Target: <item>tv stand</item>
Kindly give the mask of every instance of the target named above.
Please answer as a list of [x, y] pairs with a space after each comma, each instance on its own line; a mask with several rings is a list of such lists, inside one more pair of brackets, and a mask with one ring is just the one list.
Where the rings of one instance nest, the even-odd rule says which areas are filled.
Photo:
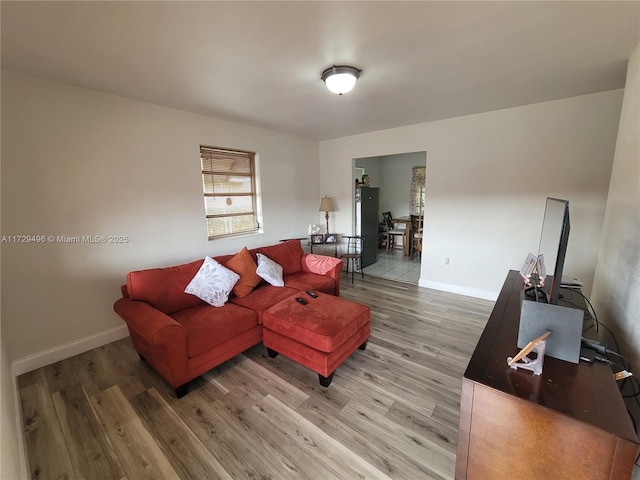
[[[517, 343], [520, 315], [520, 298], [524, 285], [518, 271], [510, 271], [463, 377], [461, 398], [455, 479], [549, 478], [556, 479], [588, 478], [593, 479], [630, 479], [639, 444], [610, 367], [600, 361], [590, 365], [571, 363], [546, 356], [541, 376], [525, 370], [513, 370], [507, 366], [506, 359], [518, 352]], [[585, 305], [582, 297], [572, 291], [566, 291], [566, 304]]]

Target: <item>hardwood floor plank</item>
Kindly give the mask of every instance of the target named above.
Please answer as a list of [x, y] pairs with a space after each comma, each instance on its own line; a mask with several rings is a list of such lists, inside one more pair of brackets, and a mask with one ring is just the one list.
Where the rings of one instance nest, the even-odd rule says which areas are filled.
[[61, 362], [57, 362], [54, 364], [44, 368], [51, 391], [54, 393], [68, 386], [74, 386], [81, 383], [89, 395], [95, 394], [113, 385], [115, 381], [111, 370], [98, 353], [98, 351], [94, 349]]
[[460, 409], [458, 405], [451, 403], [451, 404], [443, 402], [436, 405], [436, 407], [433, 412], [432, 417], [437, 420], [453, 429], [457, 431], [458, 426]]
[[340, 413], [341, 417], [355, 428], [372, 437], [385, 438], [385, 441], [401, 452], [411, 457], [414, 461], [422, 466], [427, 479], [448, 479], [453, 478], [455, 467], [455, 454], [430, 441], [420, 433], [398, 424], [386, 417], [364, 407], [356, 402], [350, 402]]
[[254, 405], [255, 400], [260, 400], [270, 393], [288, 405], [294, 408], [309, 398], [308, 394], [293, 386], [266, 368], [243, 355], [238, 355], [226, 363], [231, 367], [221, 375], [213, 377], [227, 389], [248, 399], [248, 406]]
[[431, 398], [437, 401], [447, 401], [454, 397], [459, 397], [461, 392], [460, 380], [445, 373], [438, 369], [434, 369], [409, 361], [404, 357], [374, 344], [365, 352], [363, 360], [360, 364], [362, 368], [368, 368], [381, 377], [405, 389], [410, 389], [426, 398]]
[[77, 384], [75, 385], [68, 385], [53, 394], [54, 403], [60, 422], [76, 478], [117, 480], [123, 478], [124, 472], [115, 452], [90, 403], [83, 385]]
[[251, 442], [247, 442], [244, 432], [240, 433], [224, 420], [230, 416], [228, 410], [220, 411], [212, 407], [213, 402], [203, 394], [204, 390], [200, 389], [193, 392], [174, 404], [174, 409], [190, 429], [202, 443], [216, 458], [232, 478], [278, 478], [280, 465], [275, 465], [260, 454], [261, 449], [255, 448]]
[[427, 341], [420, 341], [419, 337], [413, 337], [407, 338], [406, 333], [398, 333], [391, 331], [383, 326], [378, 326], [372, 323], [371, 328], [371, 335], [381, 339], [398, 347], [403, 349], [408, 347], [427, 354], [431, 353], [434, 357], [439, 352], [440, 348], [435, 345], [432, 339], [424, 339]]
[[156, 390], [152, 388], [131, 399], [132, 406], [141, 419], [147, 430], [151, 433], [176, 472], [181, 479], [199, 478], [214, 479], [229, 479], [233, 478], [224, 469], [217, 460], [202, 444], [195, 435], [184, 423], [162, 398]]
[[39, 383], [47, 384], [46, 376], [43, 368], [40, 368], [21, 375], [17, 378], [17, 386], [19, 390], [25, 387]]
[[[295, 441], [300, 450], [304, 451], [317, 460], [326, 472], [316, 471], [316, 478], [329, 478], [329, 472], [333, 472], [336, 478], [368, 478], [389, 479], [389, 477], [352, 452], [313, 424], [269, 394], [264, 400], [254, 407], [255, 411], [264, 416], [272, 423], [275, 428], [288, 435]], [[291, 424], [295, 425], [295, 435], [287, 426]], [[335, 461], [324, 461], [328, 458]]]
[[253, 361], [259, 364], [298, 389], [308, 395], [317, 397], [325, 404], [325, 408], [331, 409], [337, 412], [351, 399], [339, 389], [325, 388], [319, 385], [317, 374], [303, 366], [281, 355], [273, 359], [267, 357], [264, 347], [260, 346], [259, 349], [255, 347], [245, 352], [245, 355]]
[[[41, 375], [29, 375], [28, 381], [20, 382], [25, 385], [20, 390], [25, 440], [30, 474], [32, 479], [46, 480], [55, 479], [72, 470], [72, 465], [50, 391], [43, 374], [44, 370], [40, 369]], [[36, 377], [40, 377], [40, 381], [34, 383], [30, 380]], [[57, 448], [49, 448], [53, 445]]]
[[369, 408], [375, 410], [379, 413], [383, 414], [387, 413], [394, 403], [395, 401], [393, 397], [382, 392], [372, 389], [366, 390], [361, 387], [363, 386], [352, 382], [348, 381], [346, 382], [338, 382], [332, 386], [336, 389], [341, 391], [352, 399], [358, 399], [358, 401], [364, 403]]
[[425, 416], [406, 405], [396, 402], [385, 415], [389, 419], [408, 430], [419, 432], [425, 438], [449, 452], [455, 454], [456, 449], [457, 429], [449, 425], [438, 420], [432, 416], [430, 417]]
[[222, 369], [217, 368], [205, 375], [214, 379], [235, 396], [245, 407], [249, 408], [264, 398], [265, 394], [260, 388], [255, 388], [255, 383], [238, 374], [237, 366], [230, 364], [226, 368]]
[[[72, 470], [68, 472], [55, 479], [58, 480], [76, 480], [77, 477], [74, 474], [73, 470]], [[121, 479], [124, 480], [128, 480], [126, 479]]]
[[461, 378], [469, 362], [469, 356], [446, 350], [440, 350], [436, 356], [417, 351], [411, 348], [407, 348], [401, 354], [403, 358], [412, 363], [432, 369], [448, 375], [455, 379]]
[[177, 474], [154, 440], [152, 435], [145, 429], [141, 421], [117, 385], [91, 398], [92, 403], [107, 435], [117, 454], [124, 471], [129, 479], [147, 479], [151, 480], [160, 479], [177, 479]]
[[[249, 446], [259, 452], [268, 464], [278, 472], [277, 478], [289, 479], [308, 478], [315, 478], [326, 469], [304, 451], [300, 451], [291, 435], [274, 428], [271, 422], [252, 408], [247, 408], [232, 393], [220, 396], [218, 391], [212, 391], [205, 387], [201, 392], [206, 395], [213, 393], [214, 401], [209, 403], [210, 407], [233, 429], [242, 437]], [[329, 479], [335, 477], [331, 474], [327, 474]]]
[[348, 445], [350, 450], [361, 457], [373, 466], [391, 478], [399, 480], [413, 480], [425, 477], [425, 472], [409, 458], [387, 443], [387, 437], [372, 436], [353, 428], [340, 417], [337, 412], [327, 411], [317, 398], [311, 397], [308, 401], [297, 408], [296, 412], [301, 415], [343, 445]]
[[236, 364], [236, 371], [244, 378], [251, 381], [256, 384], [263, 390], [265, 395], [270, 394], [290, 407], [295, 408], [309, 398], [309, 394], [304, 392], [300, 389], [293, 386], [288, 382], [258, 363], [255, 362], [244, 355], [240, 355], [233, 359]]
[[145, 362], [141, 361], [136, 351], [132, 348], [130, 338], [124, 338], [109, 345], [100, 347], [95, 349], [103, 361], [110, 369], [113, 372], [114, 380], [121, 390], [125, 397], [129, 398], [139, 394], [152, 387], [157, 383], [157, 373], [153, 372]]
[[421, 385], [411, 385], [408, 387], [398, 380], [399, 377], [394, 375], [390, 378], [379, 375], [376, 366], [371, 369], [371, 364], [365, 365], [358, 363], [345, 361], [336, 372], [336, 376], [340, 376], [345, 375], [348, 381], [359, 383], [363, 389], [373, 389], [381, 393], [389, 396], [395, 400], [412, 405], [416, 409], [426, 415], [430, 416], [437, 402], [426, 395], [415, 392]]

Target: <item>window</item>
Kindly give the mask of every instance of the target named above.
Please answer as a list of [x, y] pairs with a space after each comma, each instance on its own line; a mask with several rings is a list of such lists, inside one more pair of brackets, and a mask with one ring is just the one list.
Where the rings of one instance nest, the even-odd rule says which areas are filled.
[[255, 153], [243, 151], [201, 146], [200, 150], [205, 210], [209, 240], [218, 238], [257, 232], [259, 228], [257, 213], [255, 161]]
[[424, 211], [426, 190], [426, 167], [413, 167], [412, 172], [410, 196], [410, 214], [417, 215], [423, 215]]

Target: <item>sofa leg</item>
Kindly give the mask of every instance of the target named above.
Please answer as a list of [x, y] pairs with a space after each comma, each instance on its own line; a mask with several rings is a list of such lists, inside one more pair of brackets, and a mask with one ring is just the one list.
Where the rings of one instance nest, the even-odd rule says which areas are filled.
[[367, 346], [368, 340], [367, 340], [357, 348], [362, 351], [364, 351], [365, 350]]
[[277, 357], [279, 353], [267, 347], [267, 351], [268, 355], [269, 358], [273, 358]]
[[186, 383], [176, 388], [175, 391], [176, 398], [179, 399], [185, 396], [188, 392], [188, 383]]
[[329, 387], [330, 384], [333, 378], [333, 376], [335, 372], [333, 372], [327, 377], [325, 377], [320, 374], [318, 374], [319, 378], [319, 382], [322, 387]]
[[146, 359], [138, 352], [139, 359], [144, 362], [146, 362]]

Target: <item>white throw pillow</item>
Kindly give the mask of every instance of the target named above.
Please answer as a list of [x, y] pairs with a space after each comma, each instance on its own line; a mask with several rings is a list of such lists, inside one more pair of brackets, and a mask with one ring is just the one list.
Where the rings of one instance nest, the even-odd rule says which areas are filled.
[[283, 275], [283, 268], [277, 263], [262, 254], [257, 253], [257, 268], [256, 273], [262, 278], [270, 284], [274, 286], [280, 287], [284, 286]]
[[228, 299], [229, 295], [240, 276], [231, 270], [225, 267], [212, 258], [207, 256], [199, 270], [186, 288], [185, 292], [196, 296], [214, 307], [220, 307], [224, 305]]

